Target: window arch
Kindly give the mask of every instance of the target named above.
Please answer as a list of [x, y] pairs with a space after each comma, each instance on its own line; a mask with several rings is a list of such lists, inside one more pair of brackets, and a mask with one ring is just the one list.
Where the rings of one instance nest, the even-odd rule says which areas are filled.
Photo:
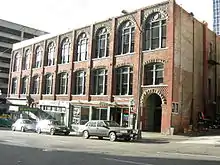
[[148, 18], [146, 22], [145, 30], [145, 34], [144, 38], [145, 38], [144, 46], [144, 50], [151, 50], [161, 48], [165, 48], [166, 46], [166, 19], [161, 13], [157, 12], [152, 14], [151, 14]]
[[23, 77], [22, 80], [22, 92], [21, 90], [22, 94], [27, 94], [28, 88], [28, 77], [26, 76], [27, 77]]
[[25, 70], [29, 69], [30, 59], [30, 51], [31, 50], [27, 49], [24, 54], [23, 61], [23, 70]]
[[163, 84], [164, 78], [164, 64], [162, 63], [158, 62], [156, 63], [152, 63], [145, 65], [144, 69], [145, 71], [145, 82], [144, 80], [145, 85], [158, 85]]
[[133, 68], [129, 66], [122, 66], [124, 67], [117, 68], [116, 71], [116, 95], [132, 95], [133, 83]]
[[32, 84], [33, 84], [32, 90], [32, 94], [39, 94], [39, 89], [40, 81], [40, 77], [37, 75], [36, 74], [33, 78]]
[[93, 95], [106, 95], [107, 91], [107, 70], [105, 69], [97, 69], [93, 71], [93, 92], [92, 90]]
[[120, 35], [119, 42], [119, 54], [123, 54], [130, 53], [134, 52], [134, 36], [135, 28], [134, 24], [130, 21], [127, 21], [123, 23], [120, 28], [119, 35], [120, 33], [119, 37]]
[[42, 55], [42, 48], [39, 46], [38, 46], [35, 51], [35, 68], [40, 68], [41, 67]]
[[62, 73], [60, 73], [59, 78], [59, 94], [65, 95], [66, 93], [67, 95], [68, 89], [68, 73], [64, 72]]
[[48, 45], [47, 52], [47, 66], [51, 66], [55, 64], [55, 47], [53, 42], [52, 42]]
[[52, 93], [53, 87], [52, 89], [53, 85], [53, 75], [50, 73], [46, 75], [45, 78], [45, 94], [52, 94]]
[[87, 60], [88, 52], [88, 39], [86, 35], [86, 33], [83, 33], [78, 37], [77, 42], [77, 52], [76, 61], [83, 61]]
[[70, 43], [68, 38], [66, 38], [62, 41], [61, 48], [61, 54], [60, 63], [63, 64], [69, 63], [70, 49]]
[[13, 71], [19, 71], [19, 53], [16, 53], [14, 57], [14, 60]]
[[18, 86], [18, 81], [16, 77], [12, 78], [12, 83], [11, 90], [11, 94], [17, 94], [17, 86], [18, 88], [17, 84]]
[[102, 28], [97, 31], [96, 38], [96, 49], [95, 58], [98, 58], [107, 57], [109, 52], [109, 33], [108, 33], [106, 28], [104, 27]]

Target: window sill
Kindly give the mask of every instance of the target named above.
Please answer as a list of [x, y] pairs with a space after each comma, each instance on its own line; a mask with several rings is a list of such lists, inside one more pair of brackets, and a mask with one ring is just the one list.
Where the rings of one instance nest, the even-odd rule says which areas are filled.
[[88, 62], [90, 60], [86, 60], [82, 61], [73, 61], [73, 63], [79, 63]]
[[133, 97], [133, 95], [113, 95], [113, 97]]
[[109, 56], [108, 57], [96, 58], [91, 59], [94, 61], [103, 60], [111, 58]]
[[73, 94], [70, 96], [87, 96], [84, 94]]
[[117, 57], [130, 56], [135, 54], [135, 52], [132, 53], [120, 54], [114, 56]]
[[44, 96], [53, 96], [53, 94], [41, 94]]
[[107, 97], [109, 95], [91, 95], [89, 96], [96, 97]]
[[148, 50], [143, 50], [142, 53], [148, 53], [158, 51], [167, 50], [169, 48], [167, 47], [163, 48], [160, 48]]
[[53, 67], [57, 65], [45, 65], [47, 66], [43, 66], [46, 68]]
[[165, 84], [161, 84], [159, 85], [143, 85], [140, 87], [164, 87], [169, 86]]
[[67, 63], [60, 63], [57, 65], [64, 65], [71, 64], [69, 62]]
[[68, 94], [56, 94], [56, 96], [68, 96]]

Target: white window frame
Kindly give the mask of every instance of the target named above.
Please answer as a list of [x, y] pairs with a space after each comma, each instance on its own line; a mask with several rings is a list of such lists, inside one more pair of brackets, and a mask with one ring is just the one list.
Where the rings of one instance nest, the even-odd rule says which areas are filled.
[[16, 53], [14, 57], [14, 64], [13, 71], [19, 71], [19, 53]]
[[[23, 77], [22, 80], [22, 94], [27, 94], [28, 84], [28, 77]], [[24, 91], [25, 88], [25, 93]]]
[[18, 80], [15, 76], [13, 79], [12, 77], [12, 85], [11, 90], [11, 94], [17, 94], [17, 90]]
[[70, 49], [70, 43], [68, 38], [64, 40], [63, 39], [62, 46], [61, 55], [61, 59], [60, 63], [62, 64], [66, 64], [69, 63]]
[[[123, 84], [126, 84], [124, 83], [123, 82], [122, 77], [123, 77], [122, 75], [125, 74], [129, 75], [127, 77], [127, 84], [126, 82], [127, 86], [127, 91], [125, 95], [129, 95], [130, 85], [133, 85], [133, 81], [132, 83], [129, 82], [134, 80], [130, 80], [130, 74], [133, 74], [133, 68], [132, 68], [128, 66], [124, 66], [126, 67], [121, 67], [116, 70], [119, 70], [115, 73], [118, 74], [120, 75], [119, 78], [120, 78], [119, 81], [119, 87], [120, 85], [119, 89], [119, 93], [116, 95], [124, 95], [122, 91], [122, 88]], [[123, 68], [125, 68], [128, 70], [124, 72], [123, 72]], [[118, 77], [118, 76], [117, 74], [117, 79]]]
[[[39, 94], [39, 83], [40, 77], [38, 76], [34, 76], [33, 79], [33, 90], [32, 94]], [[35, 86], [36, 84], [36, 87]], [[36, 89], [36, 92], [35, 90]]]
[[[78, 95], [84, 95], [85, 93], [85, 78], [86, 72], [84, 71], [79, 71], [77, 72], [76, 73], [76, 82], [75, 80], [76, 84], [76, 89], [74, 90], [76, 90], [75, 94]], [[79, 88], [78, 83], [81, 77], [82, 79], [82, 85], [81, 83], [82, 89], [82, 93], [79, 93], [79, 89], [78, 91]]]
[[[162, 63], [157, 63], [151, 64], [151, 63], [147, 65], [153, 65], [153, 69], [151, 70], [147, 70], [146, 68], [146, 73], [149, 71], [153, 73], [152, 79], [153, 79], [152, 83], [153, 82], [152, 84], [147, 84], [148, 86], [152, 85], [156, 86], [157, 85], [162, 85], [163, 83], [157, 84], [155, 83], [156, 81], [156, 72], [161, 71], [163, 72], [163, 82], [164, 82], [164, 64]], [[159, 64], [163, 65], [163, 68], [159, 69], [156, 69], [156, 65]]]
[[[68, 91], [68, 73], [62, 72], [64, 73], [60, 73], [59, 82], [60, 80], [59, 87], [59, 94], [62, 95], [67, 95]], [[62, 87], [64, 87], [64, 92], [61, 92]], [[64, 85], [63, 83], [61, 87], [61, 85], [62, 79], [64, 81]]]
[[[132, 35], [135, 35], [135, 27], [130, 21], [128, 22], [122, 27], [121, 34], [121, 51], [120, 53], [122, 54], [133, 53], [134, 51], [131, 52], [132, 39]], [[129, 47], [128, 52], [124, 52], [124, 39], [126, 35], [129, 35]], [[129, 32], [127, 33], [125, 33], [125, 29], [126, 31], [128, 28]], [[134, 29], [134, 32], [131, 31]]]
[[[53, 87], [52, 89], [53, 85], [53, 75], [51, 74], [47, 74], [46, 76], [45, 89], [45, 94], [47, 95], [51, 95], [52, 93]], [[48, 89], [50, 90], [47, 90]]]
[[[108, 55], [108, 43], [109, 45], [108, 41], [108, 37], [109, 33], [108, 35], [106, 28], [104, 28], [100, 30], [97, 37], [98, 41], [97, 46], [96, 58], [102, 58], [107, 57]], [[102, 57], [100, 55], [101, 49], [102, 51], [101, 46], [102, 40], [104, 40], [105, 45], [104, 52], [104, 56]], [[101, 37], [104, 36], [104, 38]]]
[[48, 47], [47, 62], [47, 66], [53, 66], [55, 63], [55, 57], [54, 59], [55, 51], [55, 47], [53, 42], [51, 43], [50, 43]]
[[35, 54], [35, 68], [40, 68], [42, 64], [41, 65], [42, 55], [42, 50], [40, 46], [39, 45], [36, 49]]
[[[94, 76], [93, 74], [94, 81], [92, 82], [95, 82], [95, 79], [96, 79], [96, 85], [95, 83], [93, 85], [95, 86], [94, 90], [93, 95], [105, 95], [105, 94], [107, 91], [108, 90], [104, 87], [106, 87], [106, 82], [105, 84], [107, 75], [107, 70], [105, 69], [97, 69], [95, 70], [94, 71]], [[98, 93], [99, 81], [99, 77], [100, 77], [103, 76], [103, 83], [102, 81], [103, 90], [102, 88], [103, 93]], [[99, 73], [101, 72], [103, 71], [103, 73]]]
[[[167, 20], [165, 19], [160, 19], [162, 18], [157, 19], [158, 16], [159, 18], [160, 13], [155, 13], [155, 15], [153, 17], [157, 16], [155, 17], [157, 18], [151, 18], [151, 20], [148, 20], [150, 21], [146, 23], [146, 25], [148, 24], [150, 25], [150, 29], [147, 29], [147, 26], [145, 29], [145, 41], [144, 50], [148, 51], [150, 50], [161, 49], [162, 47], [162, 26], [163, 28], [162, 24], [163, 26], [162, 22], [165, 21], [166, 23], [166, 30], [167, 28]], [[154, 27], [154, 28], [159, 26], [159, 47], [157, 48], [152, 49], [152, 24], [157, 22], [158, 22], [159, 22], [159, 25]], [[149, 41], [149, 49], [146, 48], [146, 42], [148, 39], [146, 37], [147, 30], [151, 31], [150, 32]], [[166, 38], [167, 41], [167, 36]], [[166, 34], [167, 35], [167, 31]]]
[[[87, 38], [85, 33], [84, 33], [80, 35], [78, 39], [77, 46], [77, 57], [76, 61], [86, 61], [88, 56], [88, 38]], [[82, 51], [82, 46], [86, 46], [84, 48], [84, 51]]]
[[26, 49], [24, 56], [23, 61], [24, 59], [23, 64], [23, 70], [28, 70], [29, 68], [30, 60], [29, 62], [30, 57], [30, 53], [29, 48], [27, 51]]

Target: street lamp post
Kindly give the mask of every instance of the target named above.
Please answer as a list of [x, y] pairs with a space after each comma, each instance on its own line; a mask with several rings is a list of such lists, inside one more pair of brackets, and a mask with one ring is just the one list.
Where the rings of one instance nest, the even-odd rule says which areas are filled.
[[141, 139], [141, 130], [140, 126], [141, 122], [141, 111], [140, 102], [142, 91], [141, 93], [142, 78], [143, 62], [142, 45], [142, 40], [143, 34], [142, 25], [140, 26], [137, 21], [135, 17], [133, 16], [134, 15], [125, 10], [122, 10], [122, 14], [129, 15], [131, 15], [137, 26], [139, 30], [140, 35], [139, 40], [139, 52], [138, 69], [139, 72], [138, 77], [138, 99], [136, 105], [137, 108], [136, 113], [137, 113], [136, 118], [135, 128], [138, 132], [138, 137], [136, 138]]

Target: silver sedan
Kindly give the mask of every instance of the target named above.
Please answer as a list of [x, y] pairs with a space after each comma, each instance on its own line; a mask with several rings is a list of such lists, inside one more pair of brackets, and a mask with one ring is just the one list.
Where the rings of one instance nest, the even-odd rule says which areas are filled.
[[12, 126], [12, 131], [19, 131], [23, 132], [30, 131], [35, 131], [36, 127], [36, 123], [28, 119], [18, 119]]

